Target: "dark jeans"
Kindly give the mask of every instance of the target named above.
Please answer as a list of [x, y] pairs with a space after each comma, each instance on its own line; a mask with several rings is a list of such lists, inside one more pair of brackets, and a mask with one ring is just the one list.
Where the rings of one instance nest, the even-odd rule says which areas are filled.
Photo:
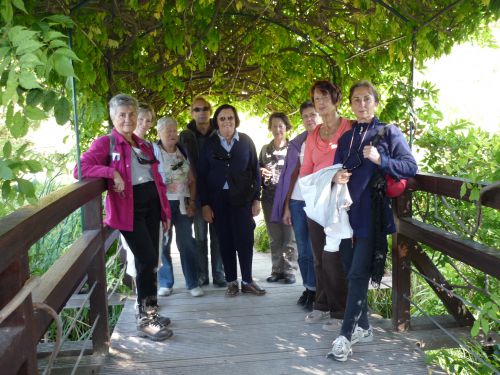
[[174, 283], [171, 255], [172, 227], [175, 227], [176, 241], [177, 247], [179, 251], [182, 269], [186, 284], [186, 288], [190, 290], [198, 286], [198, 282], [197, 261], [198, 261], [196, 245], [193, 235], [192, 226], [192, 220], [186, 214], [181, 214], [179, 207], [179, 200], [169, 200], [171, 212], [171, 228], [169, 231], [169, 237], [167, 243], [163, 243], [162, 252], [162, 267], [158, 270], [160, 287], [165, 287], [172, 288]]
[[148, 182], [146, 183], [133, 186], [134, 212], [133, 231], [120, 231], [125, 238], [134, 256], [136, 269], [137, 299], [138, 304], [142, 304], [146, 301], [151, 301], [153, 304], [157, 297], [157, 274], [156, 270], [158, 265], [159, 233], [161, 217], [161, 206], [157, 190], [154, 182]]
[[295, 239], [292, 226], [286, 225], [282, 223], [275, 223], [271, 222], [271, 216], [273, 201], [267, 197], [263, 198], [262, 202], [262, 207], [270, 245], [272, 264], [272, 274], [281, 274], [287, 276], [294, 275], [297, 268], [297, 251]]
[[295, 235], [298, 253], [298, 263], [302, 278], [304, 287], [310, 290], [316, 290], [316, 280], [314, 268], [314, 260], [311, 242], [310, 240], [306, 214], [304, 210], [305, 205], [305, 201], [291, 199], [289, 203], [289, 207], [291, 214], [292, 224]]
[[316, 293], [314, 305], [314, 309], [322, 311], [329, 311], [332, 318], [342, 319], [344, 316], [347, 294], [347, 283], [344, 270], [339, 252], [328, 252], [323, 250], [326, 242], [326, 237], [323, 227], [312, 220], [308, 219], [308, 227], [313, 250], [314, 258], [316, 281]]
[[212, 280], [217, 282], [218, 281], [224, 280], [224, 269], [220, 252], [218, 239], [214, 225], [204, 221], [201, 212], [201, 207], [198, 207], [194, 218], [194, 229], [196, 244], [198, 255], [197, 254], [198, 262], [198, 277], [200, 285], [209, 280], [208, 265], [208, 232], [210, 232], [210, 248], [211, 262]]
[[351, 239], [345, 239], [340, 242], [340, 255], [347, 274], [348, 284], [348, 288], [347, 303], [344, 318], [341, 329], [341, 334], [349, 340], [357, 323], [362, 329], [368, 329], [369, 325], [367, 310], [367, 297], [369, 281], [371, 276], [373, 249], [372, 241], [368, 238], [356, 238], [353, 247]]
[[252, 270], [253, 252], [255, 221], [253, 220], [250, 204], [237, 207], [230, 205], [228, 190], [224, 190], [216, 201], [212, 203], [211, 207], [214, 212], [214, 221], [215, 227], [219, 241], [220, 250], [224, 266], [226, 281], [231, 282], [237, 280], [237, 256], [239, 261], [242, 280], [248, 283], [252, 283]]

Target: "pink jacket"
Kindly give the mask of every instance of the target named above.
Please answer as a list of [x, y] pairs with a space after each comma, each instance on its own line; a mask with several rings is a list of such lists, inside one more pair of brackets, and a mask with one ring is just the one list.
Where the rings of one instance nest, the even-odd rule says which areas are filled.
[[[82, 178], [95, 177], [107, 178], [108, 188], [105, 205], [106, 217], [104, 223], [113, 228], [126, 231], [133, 231], [133, 218], [134, 212], [133, 193], [133, 189], [131, 177], [131, 147], [122, 135], [121, 135], [113, 128], [112, 133], [115, 139], [115, 148], [114, 152], [120, 155], [119, 160], [112, 160], [108, 166], [108, 160], [110, 141], [108, 136], [103, 136], [93, 141], [90, 147], [81, 157]], [[165, 221], [171, 217], [170, 209], [166, 193], [166, 187], [158, 171], [158, 162], [151, 165], [152, 169], [152, 173], [158, 192], [162, 208], [161, 213], [162, 221]], [[154, 158], [153, 150], [151, 146], [143, 140], [133, 135], [131, 135], [143, 153], [149, 158]], [[116, 193], [113, 189], [113, 178], [115, 170], [119, 172], [124, 181], [125, 185], [124, 192], [120, 193]], [[78, 174], [77, 166], [74, 167], [74, 177], [77, 178]]]

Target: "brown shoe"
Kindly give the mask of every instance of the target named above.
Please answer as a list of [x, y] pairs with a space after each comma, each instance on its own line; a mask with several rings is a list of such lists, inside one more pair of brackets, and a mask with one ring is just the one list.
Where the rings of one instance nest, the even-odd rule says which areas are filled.
[[266, 290], [260, 287], [257, 283], [253, 282], [249, 284], [246, 284], [242, 283], [241, 288], [242, 293], [251, 293], [258, 296], [262, 296], [262, 295], [266, 294]]
[[234, 282], [229, 282], [227, 285], [227, 289], [225, 295], [229, 297], [234, 297], [238, 295], [239, 291], [238, 282], [236, 281], [232, 281]]

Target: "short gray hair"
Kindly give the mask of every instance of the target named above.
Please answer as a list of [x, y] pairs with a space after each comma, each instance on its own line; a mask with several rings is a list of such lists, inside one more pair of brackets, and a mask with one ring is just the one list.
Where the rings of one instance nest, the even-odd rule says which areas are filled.
[[137, 110], [139, 106], [137, 99], [131, 96], [126, 94], [120, 93], [111, 98], [109, 102], [109, 113], [112, 118], [116, 113], [117, 108], [123, 106], [129, 106], [133, 107]]
[[178, 126], [178, 122], [175, 119], [175, 118], [167, 116], [165, 116], [158, 119], [157, 124], [157, 132], [159, 132], [163, 130], [166, 126], [172, 124], [176, 126], [177, 127]]

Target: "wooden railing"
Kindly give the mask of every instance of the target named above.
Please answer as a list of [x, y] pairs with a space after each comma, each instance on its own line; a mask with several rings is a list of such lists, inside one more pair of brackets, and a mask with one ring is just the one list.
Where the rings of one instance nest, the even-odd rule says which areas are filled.
[[[453, 289], [423, 250], [421, 244], [426, 245], [453, 258], [471, 266], [489, 275], [500, 278], [500, 251], [470, 240], [465, 239], [433, 226], [417, 220], [412, 216], [412, 191], [421, 191], [468, 202], [468, 195], [461, 197], [460, 192], [464, 180], [432, 174], [421, 173], [410, 181], [411, 191], [407, 191], [404, 195], [396, 200], [395, 212], [397, 228], [397, 232], [393, 238], [392, 258], [393, 276], [392, 290], [393, 300], [393, 328], [398, 331], [405, 331], [410, 328], [411, 268], [413, 264], [418, 271], [434, 282], [428, 282], [431, 287], [441, 300], [448, 311], [460, 325], [468, 326], [473, 324], [474, 318], [465, 305], [458, 299], [443, 289], [443, 287], [449, 290]], [[500, 187], [498, 183], [489, 185], [482, 184], [479, 204], [496, 209], [500, 209]]]
[[[37, 374], [36, 346], [47, 330], [52, 320], [45, 312], [34, 308], [34, 303], [45, 303], [59, 312], [84, 279], [91, 285], [96, 284], [90, 300], [91, 325], [98, 320], [92, 339], [94, 354], [107, 354], [109, 346], [108, 311], [105, 271], [105, 254], [117, 233], [102, 225], [102, 192], [106, 189], [103, 180], [87, 180], [66, 187], [41, 200], [38, 205], [23, 208], [8, 216], [0, 219], [0, 310], [4, 311], [17, 300], [20, 304], [0, 325], [0, 369], [9, 369], [9, 373]], [[404, 331], [410, 327], [410, 299], [411, 267], [412, 263], [423, 273], [446, 286], [446, 281], [422, 250], [420, 244], [425, 244], [495, 277], [500, 278], [500, 252], [475, 242], [465, 240], [430, 225], [415, 220], [411, 215], [411, 191], [395, 201], [397, 233], [393, 239], [393, 325], [395, 330]], [[32, 279], [29, 265], [28, 252], [29, 248], [65, 218], [80, 207], [84, 208], [83, 234], [52, 266], [40, 279]], [[463, 180], [428, 174], [419, 174], [412, 182], [412, 190], [429, 192], [457, 199], [467, 200], [460, 197], [460, 190]], [[470, 325], [474, 319], [461, 302], [433, 286], [451, 314], [463, 325]], [[490, 185], [483, 190], [481, 205], [500, 209], [500, 194], [497, 186]]]
[[[59, 312], [85, 278], [90, 286], [95, 285], [90, 301], [90, 314], [91, 324], [97, 321], [92, 340], [93, 354], [107, 354], [109, 346], [108, 311], [105, 266], [105, 253], [116, 237], [116, 232], [102, 225], [102, 193], [105, 189], [104, 181], [100, 179], [76, 183], [59, 190], [43, 199], [35, 206], [28, 206], [0, 219], [0, 310], [4, 311], [14, 304], [15, 309], [5, 319], [0, 326], [0, 369], [8, 370], [8, 373], [31, 374], [37, 373], [37, 344], [46, 332], [53, 319], [44, 311], [33, 308], [39, 304], [45, 304]], [[38, 279], [31, 276], [28, 255], [29, 248], [68, 216], [81, 207], [84, 211], [84, 217], [82, 234], [62, 256]]]

